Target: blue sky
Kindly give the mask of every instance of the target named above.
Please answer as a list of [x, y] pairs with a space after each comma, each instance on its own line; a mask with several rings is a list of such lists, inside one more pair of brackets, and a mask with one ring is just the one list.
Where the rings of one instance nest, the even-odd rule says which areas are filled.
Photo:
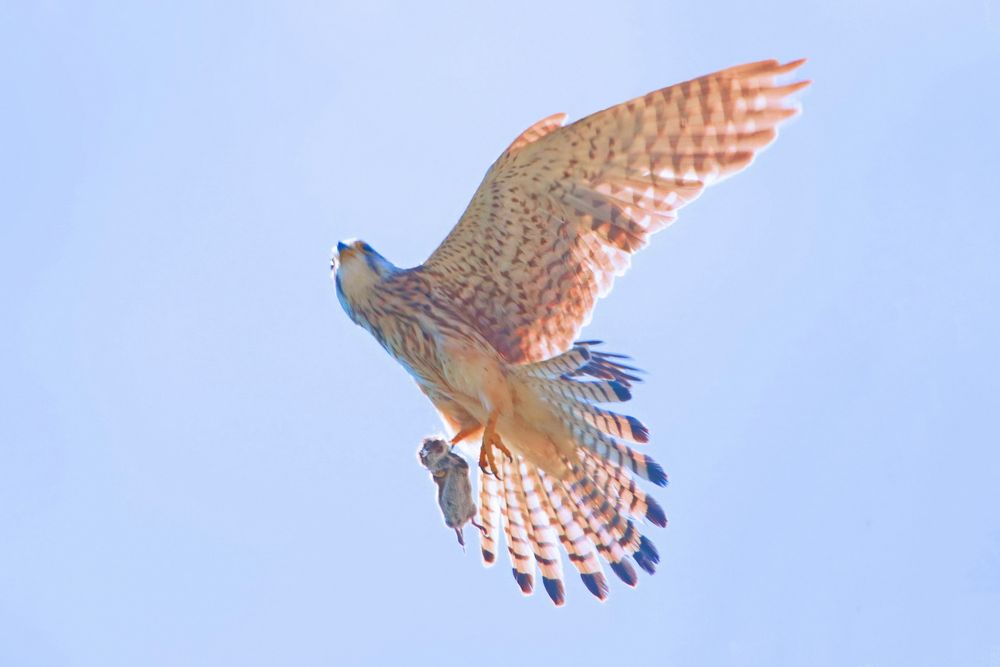
[[[1000, 170], [1000, 10], [995, 1], [807, 3], [776, 1], [752, 3], [501, 3], [477, 7], [350, 3], [4, 3], [0, 8], [0, 207], [0, 305], [0, 664], [21, 666], [477, 664], [1000, 665], [1000, 362], [1000, 218], [995, 201]], [[400, 266], [420, 263], [454, 224], [489, 164], [525, 126], [557, 110], [577, 117], [659, 87], [741, 62], [802, 57], [814, 85], [800, 96], [806, 111], [748, 171], [711, 190], [644, 251], [584, 332], [635, 358], [650, 373], [633, 404], [654, 435], [650, 450], [670, 474], [671, 486], [656, 493], [672, 523], [650, 533], [663, 556], [659, 572], [598, 605], [571, 575], [566, 608], [554, 609], [543, 595], [522, 599], [505, 561], [484, 571], [474, 550], [464, 555], [440, 521], [431, 483], [414, 458], [421, 437], [438, 430], [436, 416], [401, 368], [343, 315], [328, 276], [329, 249], [339, 238], [361, 236]]]

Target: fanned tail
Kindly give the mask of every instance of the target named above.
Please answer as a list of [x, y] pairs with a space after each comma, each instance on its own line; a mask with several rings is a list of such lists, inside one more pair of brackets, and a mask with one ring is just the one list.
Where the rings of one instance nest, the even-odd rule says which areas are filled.
[[633, 563], [652, 575], [659, 561], [659, 553], [651, 541], [641, 533], [637, 521], [665, 527], [667, 518], [661, 506], [638, 485], [633, 475], [662, 486], [668, 481], [660, 465], [620, 441], [648, 442], [648, 430], [635, 418], [602, 409], [597, 403], [625, 403], [631, 398], [631, 384], [640, 381], [639, 370], [622, 362], [628, 357], [594, 350], [599, 341], [584, 341], [562, 354], [538, 363], [514, 367], [523, 384], [553, 408], [578, 445], [574, 456], [564, 460], [567, 473], [556, 478], [518, 456], [503, 463], [501, 481], [480, 472], [480, 518], [488, 533], [482, 537], [484, 561], [490, 564], [497, 547], [495, 528], [503, 531], [515, 579], [524, 594], [533, 592], [535, 566], [539, 569], [546, 592], [557, 606], [566, 599], [558, 544], [562, 546], [589, 591], [599, 599], [605, 599], [609, 589], [599, 560], [605, 560], [618, 578], [631, 587], [637, 584], [638, 576]]

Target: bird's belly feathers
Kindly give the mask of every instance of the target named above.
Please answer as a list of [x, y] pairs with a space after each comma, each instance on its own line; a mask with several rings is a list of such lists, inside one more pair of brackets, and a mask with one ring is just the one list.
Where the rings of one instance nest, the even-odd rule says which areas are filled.
[[[383, 346], [425, 389], [425, 393], [446, 397], [482, 425], [495, 413], [498, 417], [497, 430], [509, 447], [548, 472], [555, 474], [562, 472], [562, 457], [572, 451], [572, 441], [557, 413], [517, 376], [496, 350], [473, 327], [452, 320], [444, 324], [433, 318], [405, 318], [390, 316], [379, 321], [379, 327], [370, 329]], [[457, 415], [449, 415], [456, 424], [464, 421]], [[439, 409], [446, 405], [437, 401]]]
[[432, 317], [402, 317], [393, 313], [387, 313], [366, 327], [393, 358], [397, 360], [420, 385], [449, 397], [467, 409], [479, 419], [485, 420], [482, 403], [505, 408], [511, 402], [505, 396], [504, 364], [498, 353], [470, 327], [454, 322], [443, 323]]
[[497, 431], [508, 447], [550, 474], [560, 476], [564, 471], [563, 459], [574, 451], [573, 441], [556, 411], [539, 396], [537, 392], [513, 370], [486, 341], [471, 345], [458, 343], [447, 346], [441, 356], [450, 388], [465, 410], [484, 424], [491, 414], [497, 414]]
[[436, 332], [424, 323], [414, 318], [402, 317], [392, 314], [386, 314], [373, 321], [365, 321], [363, 325], [392, 357], [403, 366], [405, 370], [421, 384], [433, 386], [439, 384], [443, 369], [436, 340]]

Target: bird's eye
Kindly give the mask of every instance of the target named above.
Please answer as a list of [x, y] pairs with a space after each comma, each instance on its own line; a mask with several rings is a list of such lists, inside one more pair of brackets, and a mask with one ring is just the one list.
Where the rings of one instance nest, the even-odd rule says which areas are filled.
[[367, 243], [362, 242], [360, 245], [361, 248], [364, 252], [369, 253], [373, 252], [373, 250], [371, 246]]

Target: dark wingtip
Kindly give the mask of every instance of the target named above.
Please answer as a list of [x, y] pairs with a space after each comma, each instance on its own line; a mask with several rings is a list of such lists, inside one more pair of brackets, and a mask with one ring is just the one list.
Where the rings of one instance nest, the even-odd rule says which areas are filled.
[[640, 545], [638, 550], [633, 555], [634, 560], [643, 570], [650, 574], [654, 574], [660, 559], [659, 554], [654, 544], [643, 535], [640, 540]]
[[668, 479], [666, 474], [660, 465], [652, 459], [647, 456], [645, 461], [649, 480], [650, 481], [658, 486], [665, 487], [668, 483]]
[[635, 587], [637, 584], [638, 578], [634, 569], [628, 561], [622, 559], [622, 561], [610, 563], [610, 567], [621, 580], [630, 587]]
[[530, 595], [533, 590], [533, 578], [531, 574], [525, 573], [519, 573], [516, 569], [512, 569], [512, 572], [517, 583], [525, 595]]
[[495, 561], [495, 554], [485, 549], [482, 549], [482, 558], [485, 564], [493, 564]]
[[557, 606], [562, 606], [565, 601], [565, 597], [563, 584], [562, 580], [543, 577], [543, 585], [552, 602]]
[[612, 380], [609, 384], [619, 401], [624, 402], [629, 401], [632, 396], [628, 387], [616, 380]]
[[629, 416], [626, 417], [631, 429], [633, 437], [638, 443], [647, 443], [649, 440], [649, 431], [647, 427], [634, 417]]
[[647, 496], [647, 502], [646, 519], [656, 526], [663, 527], [667, 526], [667, 519], [663, 509], [656, 500], [649, 496]]
[[607, 598], [609, 589], [603, 573], [598, 572], [590, 574], [581, 573], [581, 578], [585, 586], [594, 596], [603, 601]]

